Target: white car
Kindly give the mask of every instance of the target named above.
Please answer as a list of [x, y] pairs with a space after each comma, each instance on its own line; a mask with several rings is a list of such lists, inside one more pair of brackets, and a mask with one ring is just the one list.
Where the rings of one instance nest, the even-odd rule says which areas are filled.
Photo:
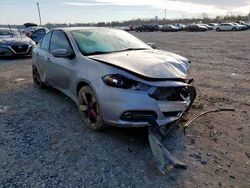
[[238, 25], [235, 25], [231, 23], [222, 23], [218, 25], [216, 29], [216, 31], [234, 31], [241, 30], [239, 26], [238, 28]]
[[214, 28], [212, 29], [216, 29], [218, 26], [218, 24], [217, 23], [209, 23], [208, 25], [212, 27]]
[[247, 30], [247, 26], [246, 25], [242, 25], [237, 23], [231, 23], [234, 25], [239, 29], [237, 30]]

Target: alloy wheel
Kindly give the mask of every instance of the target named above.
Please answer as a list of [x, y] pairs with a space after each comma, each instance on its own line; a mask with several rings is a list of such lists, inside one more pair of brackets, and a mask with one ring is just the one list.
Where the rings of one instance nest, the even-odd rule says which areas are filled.
[[95, 97], [90, 93], [86, 91], [85, 91], [81, 93], [82, 100], [83, 99], [81, 104], [80, 105], [80, 111], [84, 117], [85, 118], [86, 118], [87, 123], [92, 124], [93, 124], [97, 123], [100, 117], [99, 116], [99, 110], [96, 101]]

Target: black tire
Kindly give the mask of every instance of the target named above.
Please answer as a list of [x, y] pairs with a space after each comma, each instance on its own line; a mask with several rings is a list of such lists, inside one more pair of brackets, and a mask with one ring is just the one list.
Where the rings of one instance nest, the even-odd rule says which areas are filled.
[[220, 30], [220, 28], [216, 28], [216, 31], [219, 32]]
[[40, 77], [40, 75], [36, 67], [33, 65], [32, 68], [32, 74], [33, 80], [35, 87], [40, 88], [40, 89], [45, 87], [45, 83], [43, 82], [42, 81]]
[[232, 31], [236, 31], [236, 28], [234, 27], [233, 26]]
[[83, 123], [89, 128], [96, 131], [102, 130], [104, 127], [105, 126], [103, 122], [101, 113], [99, 109], [99, 105], [98, 104], [94, 93], [90, 86], [83, 86], [78, 93], [78, 100], [79, 110]]

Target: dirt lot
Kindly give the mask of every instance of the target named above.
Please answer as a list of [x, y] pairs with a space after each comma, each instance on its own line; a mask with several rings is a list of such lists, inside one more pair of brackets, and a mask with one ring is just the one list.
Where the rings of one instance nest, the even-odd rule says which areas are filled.
[[234, 113], [226, 112], [207, 115], [196, 121], [184, 137], [182, 129], [174, 131], [171, 137], [166, 140], [165, 144], [175, 156], [188, 165], [187, 170], [176, 170], [164, 176], [159, 173], [155, 166], [147, 138], [147, 130], [125, 129], [110, 128], [100, 133], [94, 132], [82, 126], [76, 105], [64, 95], [53, 89], [40, 90], [33, 87], [31, 76], [31, 59], [0, 60], [0, 187], [153, 187], [250, 187], [250, 70], [250, 31], [244, 32], [231, 32], [219, 33], [215, 32], [197, 33], [133, 33], [146, 42], [155, 42], [160, 49], [170, 51], [187, 57], [192, 61], [193, 67], [190, 77], [194, 77], [198, 92], [198, 97], [187, 118], [204, 110], [220, 107], [231, 107], [237, 109]]

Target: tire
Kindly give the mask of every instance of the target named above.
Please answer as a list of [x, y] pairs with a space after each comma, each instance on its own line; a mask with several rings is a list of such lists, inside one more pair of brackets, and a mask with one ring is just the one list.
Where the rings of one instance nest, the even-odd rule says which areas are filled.
[[234, 27], [233, 26], [232, 31], [236, 31], [236, 28]]
[[216, 28], [216, 31], [219, 32], [220, 30], [220, 28]]
[[82, 120], [84, 124], [85, 125], [89, 128], [96, 131], [102, 130], [104, 127], [105, 126], [103, 122], [101, 113], [99, 109], [99, 105], [98, 104], [94, 93], [90, 86], [83, 86], [78, 93], [78, 102], [80, 115]]
[[46, 86], [44, 82], [43, 83], [40, 77], [40, 75], [36, 67], [33, 65], [32, 68], [32, 72], [33, 82], [35, 86], [36, 87], [40, 89], [45, 87]]

